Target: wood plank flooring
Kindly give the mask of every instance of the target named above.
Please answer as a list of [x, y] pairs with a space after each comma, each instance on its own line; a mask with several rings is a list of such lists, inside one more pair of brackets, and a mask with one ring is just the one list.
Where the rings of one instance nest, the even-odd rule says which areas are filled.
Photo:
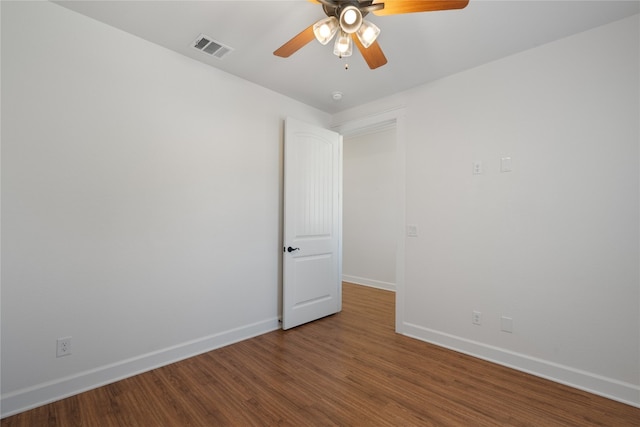
[[4, 419], [2, 426], [275, 426], [616, 426], [640, 426], [640, 409], [629, 406], [399, 335], [394, 333], [394, 293], [344, 283], [343, 312], [288, 331], [276, 331]]

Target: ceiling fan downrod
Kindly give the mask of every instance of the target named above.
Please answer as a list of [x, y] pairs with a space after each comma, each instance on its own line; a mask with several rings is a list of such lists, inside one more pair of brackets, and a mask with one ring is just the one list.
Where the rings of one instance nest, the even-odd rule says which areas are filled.
[[384, 7], [384, 3], [379, 3], [373, 4], [373, 0], [369, 0], [361, 2], [357, 0], [316, 0], [321, 4], [326, 15], [330, 17], [332, 16], [339, 19], [345, 9], [349, 7], [357, 8], [362, 17], [366, 16], [370, 12], [383, 9]]

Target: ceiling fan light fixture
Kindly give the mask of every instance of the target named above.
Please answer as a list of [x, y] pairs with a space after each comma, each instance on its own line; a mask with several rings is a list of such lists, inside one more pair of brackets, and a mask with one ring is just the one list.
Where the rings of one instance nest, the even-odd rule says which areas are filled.
[[361, 25], [363, 20], [361, 11], [355, 6], [349, 5], [343, 9], [340, 13], [340, 17], [339, 21], [340, 27], [344, 32], [350, 34], [355, 32], [359, 29]]
[[334, 46], [334, 54], [340, 58], [347, 57], [352, 55], [353, 46], [352, 41], [349, 35], [342, 30], [339, 35], [336, 39]]
[[339, 24], [337, 18], [331, 16], [318, 21], [313, 26], [313, 31], [316, 38], [322, 45], [326, 45], [335, 35], [339, 28]]
[[365, 48], [368, 48], [377, 38], [380, 33], [380, 29], [374, 24], [368, 21], [363, 20], [362, 24], [356, 33], [360, 41]]

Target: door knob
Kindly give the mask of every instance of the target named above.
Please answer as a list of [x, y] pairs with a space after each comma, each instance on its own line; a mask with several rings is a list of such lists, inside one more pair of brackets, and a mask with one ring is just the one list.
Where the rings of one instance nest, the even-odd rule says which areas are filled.
[[301, 248], [293, 248], [290, 246], [286, 248], [287, 252], [291, 253], [292, 252], [299, 250]]

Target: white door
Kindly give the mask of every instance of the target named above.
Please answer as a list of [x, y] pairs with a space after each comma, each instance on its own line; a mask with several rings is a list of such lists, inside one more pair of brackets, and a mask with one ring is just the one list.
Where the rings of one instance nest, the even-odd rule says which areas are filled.
[[283, 303], [283, 329], [288, 329], [340, 311], [342, 306], [342, 195], [342, 137], [337, 133], [301, 122], [288, 117], [285, 122], [284, 179], [284, 208]]

